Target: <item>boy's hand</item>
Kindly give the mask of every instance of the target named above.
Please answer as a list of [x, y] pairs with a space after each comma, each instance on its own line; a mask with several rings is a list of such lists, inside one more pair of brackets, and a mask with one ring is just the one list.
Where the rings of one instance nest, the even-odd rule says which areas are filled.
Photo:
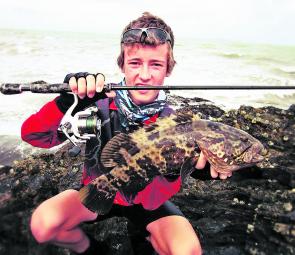
[[[103, 91], [104, 83], [104, 75], [99, 73], [95, 75], [87, 72], [82, 72], [78, 73], [71, 73], [66, 75], [63, 82], [69, 84], [71, 89], [74, 94], [78, 95], [78, 104], [73, 111], [73, 114], [84, 109], [89, 106], [96, 102], [97, 100], [102, 99], [108, 97], [115, 97], [115, 92], [113, 91], [106, 93], [99, 93]], [[71, 94], [67, 93], [61, 93], [60, 96], [55, 99], [57, 106], [62, 113], [66, 113], [68, 109], [72, 106], [74, 102], [74, 98]]]
[[[219, 176], [220, 179], [227, 179], [227, 178], [232, 176], [232, 173], [220, 173], [219, 174], [218, 169], [214, 169], [213, 167], [210, 167], [210, 173], [212, 178], [217, 178]], [[207, 159], [201, 151], [200, 156], [195, 167], [198, 169], [203, 169], [205, 167], [207, 160]]]
[[[66, 77], [64, 82], [69, 84], [71, 89], [74, 94], [77, 94], [80, 99], [82, 99], [86, 97], [92, 98], [95, 96], [96, 92], [99, 93], [103, 90], [104, 86], [105, 78], [103, 74], [99, 73], [96, 74], [96, 75], [85, 72], [81, 72], [81, 73], [72, 74], [68, 74]], [[116, 92], [112, 91], [108, 93], [106, 93], [107, 97], [115, 97], [115, 93]]]

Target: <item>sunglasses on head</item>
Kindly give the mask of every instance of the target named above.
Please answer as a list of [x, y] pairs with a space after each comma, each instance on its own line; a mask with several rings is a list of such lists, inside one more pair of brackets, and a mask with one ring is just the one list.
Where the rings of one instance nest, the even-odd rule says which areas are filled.
[[154, 39], [161, 44], [166, 42], [168, 41], [170, 42], [172, 47], [173, 47], [171, 38], [168, 32], [163, 29], [155, 27], [150, 27], [146, 28], [134, 28], [130, 29], [123, 33], [122, 37], [121, 38], [121, 43], [127, 44], [130, 43], [144, 43], [144, 42], [147, 37], [153, 39]]

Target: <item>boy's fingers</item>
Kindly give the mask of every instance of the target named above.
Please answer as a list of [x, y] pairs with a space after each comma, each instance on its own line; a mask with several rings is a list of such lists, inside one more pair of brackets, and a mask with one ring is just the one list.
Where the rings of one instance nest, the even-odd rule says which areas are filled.
[[90, 74], [86, 76], [86, 85], [87, 95], [90, 99], [91, 98], [95, 95], [96, 90], [96, 86], [95, 79], [94, 75]]
[[85, 97], [86, 93], [86, 79], [82, 77], [78, 79], [78, 94], [79, 98], [83, 99]]
[[210, 169], [210, 173], [212, 178], [217, 178], [218, 177], [218, 173], [212, 166]]
[[96, 75], [96, 92], [100, 93], [103, 89], [104, 88], [104, 84], [105, 78], [103, 74], [99, 73], [97, 74]]
[[219, 176], [219, 178], [225, 180], [223, 179], [227, 179], [228, 175], [223, 173], [220, 173]]
[[76, 94], [77, 94], [78, 90], [78, 85], [75, 77], [71, 77], [69, 81], [69, 85], [71, 89], [72, 92]]
[[203, 169], [205, 167], [207, 160], [207, 159], [201, 151], [200, 156], [195, 167], [198, 169]]

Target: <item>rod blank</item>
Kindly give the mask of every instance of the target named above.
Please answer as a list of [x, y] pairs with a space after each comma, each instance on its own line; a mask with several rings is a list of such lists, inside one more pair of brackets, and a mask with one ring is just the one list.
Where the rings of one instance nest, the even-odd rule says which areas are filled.
[[208, 85], [174, 85], [152, 86], [123, 86], [125, 87], [115, 85], [110, 87], [110, 90], [255, 90], [276, 89], [295, 89], [295, 86], [280, 86], [260, 85]]
[[[110, 83], [105, 85], [104, 92], [108, 92], [112, 90], [287, 90], [295, 90], [295, 86], [293, 85], [280, 86], [264, 85], [172, 85], [150, 86], [122, 86], [114, 83]], [[19, 94], [25, 91], [29, 91], [35, 93], [52, 93], [71, 92], [69, 85], [65, 83], [50, 84], [44, 83], [22, 84], [16, 83], [3, 83], [0, 88], [0, 92], [7, 95], [12, 94]]]

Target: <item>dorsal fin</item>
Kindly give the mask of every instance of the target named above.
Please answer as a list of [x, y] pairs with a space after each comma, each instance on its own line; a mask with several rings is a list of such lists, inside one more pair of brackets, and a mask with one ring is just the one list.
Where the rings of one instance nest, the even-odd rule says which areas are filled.
[[132, 156], [133, 155], [139, 151], [139, 149], [136, 145], [132, 140], [131, 136], [127, 134], [123, 133], [119, 133], [119, 134], [113, 137], [106, 145], [103, 149], [101, 155], [101, 163], [105, 166], [103, 167], [111, 168], [115, 167], [118, 165], [126, 164], [125, 158], [123, 154], [122, 153], [123, 150]]
[[178, 124], [182, 124], [186, 123], [191, 122], [194, 120], [198, 119], [200, 118], [196, 115], [193, 115], [193, 114], [189, 112], [190, 113], [182, 113], [172, 114], [168, 116], [162, 117], [158, 117], [157, 122], [152, 123], [143, 126], [144, 130], [148, 133], [150, 132], [157, 131], [159, 127], [164, 124], [164, 125], [168, 124], [172, 126], [174, 126]]
[[[148, 125], [144, 125], [143, 127], [146, 132], [150, 132], [154, 130], [159, 126], [157, 122], [153, 122], [155, 123], [149, 123]], [[157, 119], [161, 120], [163, 118], [160, 117]]]
[[192, 122], [196, 120], [199, 120], [200, 118], [200, 116], [191, 112], [192, 111], [187, 111], [189, 112], [177, 112], [176, 114], [172, 115], [171, 115], [174, 121], [179, 124]]

